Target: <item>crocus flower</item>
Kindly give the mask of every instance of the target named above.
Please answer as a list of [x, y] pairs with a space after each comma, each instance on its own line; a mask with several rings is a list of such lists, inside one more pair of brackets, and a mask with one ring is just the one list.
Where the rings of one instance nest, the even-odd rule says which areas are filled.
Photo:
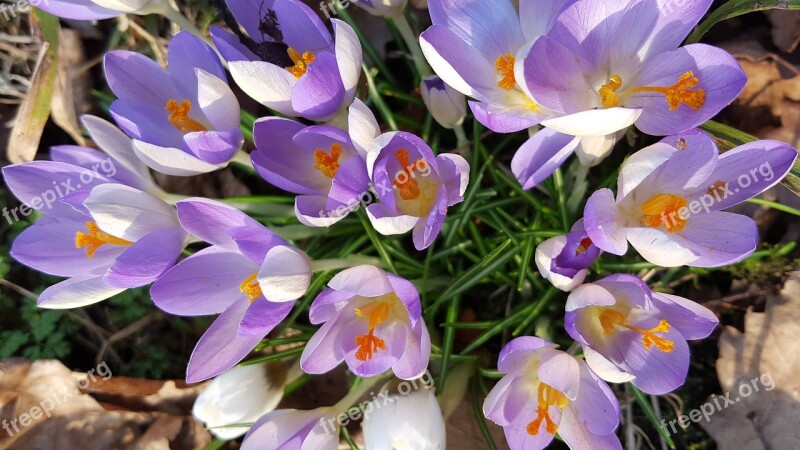
[[402, 14], [407, 6], [408, 0], [351, 0], [351, 3], [367, 11], [371, 14], [384, 17], [395, 17]]
[[[39, 296], [38, 305], [43, 308], [62, 309], [81, 307], [102, 301], [127, 289], [150, 284], [175, 263], [187, 240], [187, 235], [181, 228], [173, 208], [163, 201], [144, 192], [112, 181], [98, 174], [87, 181], [80, 176], [88, 172], [83, 168], [60, 162], [38, 161], [3, 168], [6, 183], [12, 191], [26, 206], [39, 209], [44, 214], [37, 222], [22, 232], [13, 242], [10, 254], [20, 263], [47, 274], [69, 278], [48, 288]], [[57, 199], [56, 190], [63, 194]], [[48, 193], [56, 200], [50, 201]]]
[[412, 379], [421, 376], [427, 368], [431, 348], [429, 334], [421, 314], [421, 308], [418, 291], [410, 281], [385, 272], [374, 266], [363, 265], [342, 271], [331, 279], [326, 289], [316, 297], [310, 308], [310, 320], [313, 325], [324, 323], [307, 344], [301, 357], [301, 366], [305, 372], [313, 374], [327, 373], [344, 360], [352, 372], [361, 377], [377, 376], [391, 368], [400, 379]]
[[242, 444], [242, 450], [334, 450], [338, 449], [339, 439], [339, 427], [336, 421], [337, 412], [331, 407], [305, 411], [290, 409], [276, 410], [266, 414], [260, 419], [255, 424], [245, 437]]
[[481, 1], [477, 0], [429, 0], [428, 5], [433, 25], [420, 35], [421, 46], [427, 60], [435, 72], [449, 85], [463, 94], [474, 99], [469, 104], [476, 118], [485, 126], [495, 132], [508, 133], [526, 129], [554, 116], [552, 112], [536, 103], [521, 81], [522, 69], [520, 54], [532, 42], [548, 32], [555, 18], [570, 0], [543, 2], [535, 0], [520, 0], [519, 13], [510, 0]]
[[711, 137], [697, 130], [681, 135], [669, 137], [662, 142], [637, 152], [626, 161], [621, 170], [616, 199], [610, 189], [603, 189], [594, 193], [587, 202], [584, 213], [584, 225], [589, 236], [596, 246], [604, 251], [618, 255], [626, 254], [629, 242], [648, 262], [667, 267], [686, 265], [701, 267], [716, 267], [735, 263], [752, 254], [758, 243], [758, 232], [754, 220], [746, 216], [721, 211], [757, 195], [779, 182], [792, 167], [797, 158], [797, 150], [786, 144], [774, 141], [758, 141], [741, 146], [720, 155]]
[[256, 422], [260, 417], [274, 409], [282, 399], [287, 373], [285, 365], [281, 362], [243, 366], [235, 366], [213, 379], [204, 389], [195, 401], [192, 412], [193, 416], [204, 423], [211, 433], [220, 439], [229, 440], [237, 438], [245, 434], [249, 428], [242, 426], [224, 427], [228, 425], [251, 423]]
[[145, 164], [157, 171], [170, 175], [184, 176], [210, 172], [226, 166], [243, 145], [244, 137], [239, 127], [240, 111], [238, 102], [227, 83], [226, 75], [220, 59], [211, 47], [198, 38], [184, 31], [175, 36], [170, 42], [168, 49], [169, 70], [165, 70], [154, 61], [138, 53], [119, 50], [106, 53], [104, 62], [105, 74], [110, 88], [118, 98], [110, 107], [110, 112], [121, 129], [133, 138], [133, 149]]
[[333, 116], [340, 108], [348, 106], [354, 97], [361, 70], [362, 58], [361, 47], [353, 28], [338, 19], [332, 19], [335, 40], [312, 8], [298, 0], [228, 0], [227, 4], [236, 20], [247, 33], [247, 37], [240, 32], [235, 35], [218, 27], [212, 27], [211, 31], [216, 46], [227, 61], [234, 80], [249, 96], [279, 113], [294, 117], [301, 116], [311, 120], [324, 121]]
[[498, 371], [505, 375], [490, 392], [483, 405], [483, 411], [485, 416], [504, 428], [506, 439], [512, 450], [535, 450], [545, 448], [557, 433], [571, 449], [606, 450], [622, 448], [615, 431], [619, 423], [619, 404], [612, 390], [591, 371], [584, 361], [556, 349], [557, 345], [545, 340], [534, 337], [520, 337], [509, 342], [501, 351], [498, 362]]
[[592, 242], [584, 228], [582, 219], [575, 223], [571, 231], [566, 235], [551, 238], [541, 243], [536, 249], [534, 258], [540, 274], [557, 288], [563, 291], [568, 292], [583, 283], [589, 268], [600, 255], [601, 251]]
[[438, 235], [445, 220], [448, 207], [462, 202], [469, 180], [469, 165], [460, 155], [450, 154], [435, 155], [429, 146], [420, 138], [407, 132], [394, 132], [382, 135], [374, 141], [373, 146], [367, 156], [367, 167], [380, 202], [369, 205], [367, 210], [370, 221], [378, 232], [385, 235], [400, 234], [413, 230], [413, 239], [416, 249], [422, 250], [430, 246]]
[[465, 96], [448, 85], [438, 75], [431, 75], [422, 80], [420, 88], [422, 98], [426, 106], [435, 120], [444, 128], [451, 129], [462, 124], [466, 115], [466, 101]]
[[566, 307], [565, 327], [571, 337], [583, 345], [586, 361], [592, 370], [607, 381], [616, 382], [630, 381], [642, 391], [656, 395], [667, 394], [682, 385], [687, 375], [690, 359], [687, 340], [707, 338], [719, 322], [711, 311], [689, 300], [677, 296], [652, 292], [642, 280], [632, 275], [616, 274], [591, 284], [586, 284], [575, 289], [569, 296]]
[[198, 382], [220, 374], [239, 362], [276, 326], [289, 314], [296, 299], [305, 293], [311, 277], [308, 257], [262, 225], [235, 208], [209, 200], [196, 198], [177, 202], [179, 223], [192, 235], [213, 245], [188, 257], [163, 275], [151, 288], [150, 292], [156, 306], [168, 313], [183, 316], [220, 314], [195, 347], [187, 369], [187, 382]]
[[254, 139], [257, 148], [251, 155], [253, 165], [261, 176], [271, 184], [300, 195], [296, 198], [295, 211], [298, 218], [302, 223], [311, 226], [329, 226], [337, 222], [359, 206], [364, 198], [371, 199], [370, 184], [365, 161], [366, 149], [380, 131], [374, 117], [363, 102], [356, 100], [350, 108], [349, 133], [328, 125], [306, 126], [289, 119], [270, 117], [259, 119], [254, 125]]
[[372, 405], [368, 405], [365, 409], [370, 414], [365, 414], [362, 424], [365, 447], [374, 450], [412, 449], [417, 450], [444, 450], [446, 446], [446, 438], [445, 421], [433, 389], [417, 389], [405, 394], [392, 396], [390, 402], [382, 400], [373, 400]]
[[162, 13], [169, 6], [167, 0], [37, 0], [31, 0], [32, 5], [53, 15], [67, 19], [80, 20], [97, 20], [115, 17], [126, 14], [134, 14], [145, 15], [155, 13]]

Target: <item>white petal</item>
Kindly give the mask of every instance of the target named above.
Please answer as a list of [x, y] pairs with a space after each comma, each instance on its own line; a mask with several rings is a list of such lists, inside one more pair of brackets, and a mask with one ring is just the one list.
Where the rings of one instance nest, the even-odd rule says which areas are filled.
[[580, 160], [581, 164], [590, 167], [596, 166], [606, 158], [611, 152], [618, 141], [625, 134], [624, 130], [616, 133], [604, 136], [584, 136], [580, 138], [580, 144], [576, 150], [576, 153]]
[[119, 184], [104, 184], [94, 188], [84, 203], [100, 230], [119, 238], [134, 242], [153, 231], [166, 228], [180, 228], [175, 209], [162, 200], [131, 187]]
[[156, 171], [167, 175], [180, 176], [191, 176], [216, 171], [226, 165], [215, 165], [206, 162], [177, 148], [157, 146], [143, 141], [133, 140], [133, 146], [134, 152], [146, 165]]
[[38, 300], [37, 305], [42, 308], [49, 309], [68, 309], [82, 307], [96, 303], [111, 297], [125, 290], [108, 286], [104, 281], [102, 276], [94, 278], [73, 278], [63, 281], [52, 286], [43, 291]]
[[348, 132], [355, 147], [362, 156], [366, 156], [371, 147], [373, 141], [380, 135], [381, 131], [374, 114], [364, 102], [356, 98], [349, 108], [348, 121]]
[[368, 207], [367, 210], [368, 217], [373, 227], [382, 235], [394, 235], [407, 233], [414, 228], [421, 218], [405, 215], [377, 218], [372, 212], [374, 204]]
[[691, 250], [682, 246], [675, 240], [670, 237], [668, 233], [658, 229], [650, 228], [632, 228], [627, 230], [627, 239], [645, 260], [653, 264], [665, 267], [676, 267], [689, 264], [700, 256], [695, 254]]
[[310, 283], [311, 277], [311, 269], [309, 260], [306, 254], [299, 250], [292, 247], [280, 245], [269, 250], [262, 265], [257, 278], [262, 291], [266, 299], [273, 302], [284, 302], [293, 301], [304, 295]]
[[548, 127], [565, 134], [576, 136], [603, 136], [615, 133], [628, 127], [636, 121], [642, 113], [642, 109], [632, 108], [623, 108], [619, 107], [617, 108], [590, 110], [543, 121], [542, 125]]
[[374, 165], [380, 153], [391, 141], [398, 132], [387, 132], [375, 138], [370, 145], [366, 156], [366, 160], [368, 175], [371, 179], [373, 176]]
[[353, 29], [346, 23], [337, 19], [331, 19], [334, 28], [335, 38], [335, 54], [337, 63], [345, 90], [348, 98], [354, 94], [361, 74], [362, 54], [362, 49], [359, 41]]
[[586, 362], [595, 374], [604, 380], [613, 383], [623, 383], [631, 381], [636, 377], [623, 371], [610, 361], [594, 350], [588, 347], [584, 346], [584, 357]]
[[573, 279], [551, 271], [552, 260], [562, 251], [567, 242], [566, 236], [558, 236], [549, 239], [541, 243], [536, 249], [534, 259], [537, 267], [541, 275], [553, 284], [557, 289], [568, 292], [582, 284], [589, 270], [582, 270], [577, 273]]
[[294, 116], [298, 115], [291, 106], [291, 93], [298, 79], [285, 69], [269, 63], [260, 61], [231, 61], [228, 66], [233, 78], [242, 90], [252, 98], [268, 107], [288, 116]]
[[238, 101], [226, 81], [222, 80], [211, 74], [201, 69], [196, 69], [198, 85], [198, 106], [215, 129], [221, 131], [239, 128], [240, 120], [240, 109]]
[[147, 174], [147, 168], [135, 154], [132, 147], [132, 139], [114, 125], [107, 121], [98, 117], [90, 115], [84, 115], [80, 118], [82, 123], [87, 130], [93, 142], [102, 150], [118, 162], [123, 164], [135, 174]]
[[404, 386], [400, 391], [407, 394], [390, 397], [391, 402], [387, 404], [384, 400], [374, 400], [372, 405], [367, 406], [372, 413], [366, 415], [362, 424], [365, 448], [379, 450], [401, 449], [406, 450], [444, 450], [446, 446], [446, 436], [444, 419], [439, 405], [432, 389], [425, 389], [414, 390], [409, 381], [402, 382], [408, 384], [409, 394]]
[[637, 152], [630, 156], [623, 166], [618, 179], [618, 194], [619, 198], [624, 198], [658, 167], [672, 156], [677, 150], [669, 144], [663, 143], [656, 143]]

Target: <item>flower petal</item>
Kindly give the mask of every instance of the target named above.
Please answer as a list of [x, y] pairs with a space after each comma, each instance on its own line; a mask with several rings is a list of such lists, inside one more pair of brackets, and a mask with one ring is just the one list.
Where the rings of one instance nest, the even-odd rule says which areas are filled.
[[79, 277], [71, 278], [51, 286], [43, 291], [40, 295], [37, 301], [37, 306], [46, 309], [71, 309], [91, 305], [111, 297], [125, 290], [121, 288], [112, 287], [106, 284], [103, 277]]

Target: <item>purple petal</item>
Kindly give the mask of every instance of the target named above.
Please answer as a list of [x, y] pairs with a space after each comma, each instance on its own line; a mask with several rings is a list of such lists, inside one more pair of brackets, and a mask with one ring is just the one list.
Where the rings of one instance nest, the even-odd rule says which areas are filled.
[[684, 230], [674, 236], [676, 242], [700, 257], [693, 260], [689, 265], [696, 267], [718, 267], [732, 264], [740, 261], [751, 255], [755, 251], [759, 240], [758, 231], [755, 221], [747, 216], [731, 213], [717, 211], [709, 214], [700, 214], [690, 217]]
[[693, 301], [674, 295], [658, 293], [654, 293], [653, 296], [654, 307], [658, 310], [669, 324], [674, 327], [688, 340], [702, 339], [708, 337], [713, 331], [719, 323], [719, 321], [713, 312]]
[[314, 300], [309, 311], [309, 319], [312, 324], [316, 325], [333, 319], [339, 311], [339, 303], [350, 301], [354, 295], [348, 292], [327, 288], [318, 295]]
[[146, 285], [156, 280], [161, 274], [174, 265], [185, 245], [186, 233], [177, 228], [169, 228], [154, 231], [141, 238], [117, 257], [106, 276], [106, 283], [113, 287], [132, 288]]
[[104, 68], [108, 85], [119, 99], [140, 102], [153, 106], [162, 107], [171, 99], [176, 99], [178, 92], [172, 80], [163, 68], [157, 63], [141, 54], [129, 51], [117, 50], [106, 53], [104, 60]]
[[303, 371], [310, 374], [320, 374], [325, 373], [333, 369], [341, 363], [345, 358], [342, 349], [340, 335], [344, 332], [344, 328], [340, 322], [341, 315], [341, 310], [338, 315], [326, 322], [312, 337], [306, 345], [300, 359]]
[[225, 131], [209, 131], [193, 132], [185, 134], [183, 138], [189, 153], [210, 164], [224, 164], [231, 160], [235, 154], [242, 146], [244, 142], [244, 136], [239, 128]]
[[294, 306], [294, 302], [271, 302], [262, 297], [256, 299], [247, 310], [241, 323], [236, 336], [257, 336], [263, 338], [287, 317]]
[[101, 7], [90, 0], [48, 0], [44, 1], [39, 1], [35, 6], [52, 15], [66, 19], [79, 20], [100, 20], [119, 16], [124, 14], [123, 12]]
[[503, 374], [513, 373], [525, 367], [533, 354], [543, 349], [556, 348], [557, 345], [549, 341], [537, 337], [529, 336], [523, 336], [512, 340], [502, 348], [498, 358], [498, 370]]
[[388, 278], [386, 272], [374, 266], [368, 265], [362, 265], [344, 270], [333, 277], [327, 285], [331, 288], [337, 290], [348, 292], [354, 295], [365, 297], [377, 297], [393, 291], [393, 287]]
[[[305, 129], [305, 126], [292, 120], [274, 117], [266, 117], [256, 121], [254, 128], [254, 139], [257, 149], [251, 153], [252, 163], [261, 176], [270, 183], [282, 189], [298, 194], [305, 194], [309, 195], [327, 193], [330, 185], [330, 180], [326, 180], [322, 174], [314, 166], [314, 149], [308, 150], [298, 147], [293, 140], [295, 135]], [[327, 152], [328, 148], [322, 149]]]
[[91, 305], [111, 297], [125, 290], [109, 286], [104, 282], [103, 277], [97, 277], [89, 276], [87, 277], [77, 277], [68, 279], [47, 288], [40, 295], [37, 301], [37, 307], [48, 309], [71, 309]]
[[387, 272], [387, 277], [394, 293], [398, 296], [405, 306], [409, 314], [410, 323], [412, 327], [416, 325], [416, 322], [420, 319], [422, 315], [419, 291], [413, 283], [406, 279]]
[[81, 167], [87, 170], [93, 171], [119, 183], [128, 185], [137, 189], [145, 191], [152, 189], [153, 183], [149, 176], [149, 172], [139, 173], [135, 172], [120, 164], [107, 154], [90, 148], [71, 145], [62, 145], [50, 147], [50, 156], [51, 160]]
[[438, 236], [445, 221], [447, 213], [447, 193], [439, 188], [433, 208], [427, 217], [425, 221], [420, 220], [415, 226], [413, 234], [413, 240], [415, 248], [419, 251], [424, 250], [429, 247]]
[[530, 128], [540, 123], [545, 116], [541, 114], [537, 114], [533, 112], [524, 114], [509, 110], [497, 107], [488, 103], [481, 102], [469, 101], [468, 104], [475, 117], [480, 123], [496, 133], [512, 133]]
[[618, 255], [623, 255], [627, 252], [628, 244], [625, 232], [620, 219], [619, 211], [611, 189], [601, 189], [593, 194], [587, 201], [584, 212], [584, 222], [586, 230], [594, 244], [603, 251]]
[[537, 40], [524, 60], [524, 70], [525, 82], [536, 102], [545, 107], [562, 114], [570, 114], [594, 108], [600, 106], [600, 98], [593, 87], [588, 84], [584, 74], [584, 69], [587, 63], [581, 60], [580, 56], [554, 39], [545, 36]]
[[335, 56], [330, 53], [320, 53], [314, 62], [309, 65], [307, 71], [298, 81], [292, 91], [292, 108], [300, 115], [311, 120], [324, 120], [332, 115], [343, 105], [345, 92], [339, 72]]
[[222, 80], [227, 80], [227, 76], [216, 52], [207, 44], [187, 31], [182, 31], [173, 37], [170, 41], [167, 49], [168, 53], [168, 64], [170, 78], [184, 90], [189, 95], [189, 99], [197, 99], [197, 80], [196, 69], [200, 69]]
[[408, 380], [417, 378], [423, 374], [428, 366], [431, 349], [430, 337], [424, 321], [418, 321], [414, 327], [407, 332], [405, 349], [401, 358], [392, 367], [393, 371], [397, 377]]
[[548, 128], [544, 128], [526, 141], [515, 154], [511, 163], [512, 172], [522, 185], [524, 189], [531, 189], [546, 179], [572, 155], [580, 143], [581, 139], [560, 133]]
[[538, 371], [538, 378], [544, 383], [566, 395], [571, 400], [576, 400], [581, 389], [580, 379], [581, 379], [580, 367], [577, 360], [569, 354], [559, 351], [550, 351], [542, 355]]
[[211, 26], [209, 29], [213, 42], [215, 46], [225, 60], [229, 62], [238, 61], [255, 61], [261, 59], [240, 42], [239, 38], [232, 33], [226, 30], [216, 26]]
[[165, 110], [163, 106], [157, 106], [133, 100], [120, 99], [113, 102], [110, 107], [110, 113], [121, 129], [132, 138], [162, 147], [171, 147], [184, 148], [183, 139], [184, 133], [171, 124], [168, 120], [169, 112]]
[[463, 202], [466, 190], [469, 184], [470, 174], [470, 168], [469, 164], [462, 156], [454, 154], [442, 154], [436, 157], [436, 160], [441, 179], [447, 192], [448, 203], [448, 207]]

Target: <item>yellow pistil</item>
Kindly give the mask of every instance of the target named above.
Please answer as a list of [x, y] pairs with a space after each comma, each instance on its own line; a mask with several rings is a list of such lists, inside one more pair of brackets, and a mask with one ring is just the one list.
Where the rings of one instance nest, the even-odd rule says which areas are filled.
[[331, 144], [330, 154], [326, 153], [321, 149], [316, 149], [314, 153], [314, 158], [315, 160], [314, 167], [324, 174], [327, 178], [333, 178], [336, 174], [339, 168], [339, 158], [342, 152], [342, 147], [338, 144]]
[[96, 223], [91, 221], [86, 223], [86, 228], [90, 233], [85, 233], [81, 231], [76, 231], [75, 244], [75, 248], [85, 248], [87, 259], [93, 258], [95, 251], [102, 246], [106, 244], [125, 246], [129, 246], [133, 244], [132, 242], [112, 236], [104, 232], [100, 231]]
[[630, 93], [647, 92], [652, 92], [664, 95], [670, 110], [673, 111], [679, 108], [681, 104], [685, 104], [694, 110], [699, 110], [704, 105], [707, 92], [703, 89], [689, 90], [699, 84], [699, 80], [692, 71], [687, 71], [681, 75], [677, 83], [669, 87], [641, 87], [633, 89]]
[[256, 279], [257, 277], [257, 273], [253, 273], [246, 279], [240, 284], [240, 291], [244, 293], [249, 299], [249, 302], [252, 303], [258, 298], [262, 295], [262, 291], [258, 282]]
[[656, 335], [655, 333], [665, 333], [669, 331], [671, 326], [666, 320], [661, 320], [658, 326], [648, 330], [628, 325], [626, 316], [618, 310], [611, 308], [604, 308], [599, 317], [601, 326], [605, 333], [610, 334], [615, 332], [615, 327], [619, 326], [636, 332], [642, 334], [642, 342], [646, 350], [650, 350], [654, 346], [659, 350], [665, 353], [669, 353], [673, 351], [675, 347], [674, 342]]
[[168, 121], [177, 129], [184, 133], [207, 131], [207, 128], [199, 122], [189, 117], [192, 107], [191, 101], [185, 99], [179, 103], [174, 99], [170, 99], [165, 106], [165, 110], [169, 111]]
[[549, 407], [554, 406], [563, 409], [567, 404], [569, 400], [562, 392], [542, 382], [539, 382], [538, 391], [538, 398], [537, 417], [527, 425], [527, 429], [528, 435], [537, 436], [543, 420], [546, 424], [546, 429], [549, 434], [554, 434], [558, 431], [558, 426], [549, 415]]
[[511, 91], [516, 85], [514, 70], [515, 62], [515, 56], [510, 53], [506, 53], [497, 58], [495, 62], [495, 68], [497, 72], [502, 78], [498, 83], [499, 87], [507, 91]]
[[644, 223], [653, 228], [658, 228], [663, 225], [667, 232], [681, 232], [686, 226], [688, 222], [688, 218], [682, 218], [679, 211], [687, 206], [688, 200], [683, 196], [671, 194], [658, 194], [651, 198], [641, 206], [641, 210], [644, 215]]
[[[418, 198], [421, 193], [419, 185], [415, 179], [414, 181], [414, 170], [419, 168], [422, 160], [417, 160], [412, 164], [410, 161], [410, 155], [408, 151], [404, 149], [399, 149], [395, 152], [395, 156], [401, 164], [401, 171], [395, 179], [394, 185], [399, 191], [401, 198], [405, 200], [413, 200]], [[398, 179], [403, 172], [405, 175], [402, 180]]]
[[622, 78], [618, 75], [615, 74], [610, 77], [608, 82], [599, 88], [599, 93], [603, 104], [606, 108], [610, 108], [618, 106], [620, 102], [617, 92], [622, 87]]
[[355, 356], [359, 361], [364, 361], [371, 360], [378, 350], [383, 350], [386, 348], [385, 341], [374, 335], [375, 328], [387, 320], [390, 312], [390, 307], [389, 303], [382, 301], [373, 301], [361, 308], [356, 308], [355, 312], [358, 317], [362, 317], [368, 319], [369, 329], [368, 334], [359, 335], [355, 337], [355, 343], [358, 347]]
[[316, 56], [310, 51], [305, 52], [301, 55], [298, 51], [291, 47], [288, 47], [288, 54], [294, 65], [285, 68], [290, 72], [299, 80], [307, 71], [310, 64], [316, 60]]

